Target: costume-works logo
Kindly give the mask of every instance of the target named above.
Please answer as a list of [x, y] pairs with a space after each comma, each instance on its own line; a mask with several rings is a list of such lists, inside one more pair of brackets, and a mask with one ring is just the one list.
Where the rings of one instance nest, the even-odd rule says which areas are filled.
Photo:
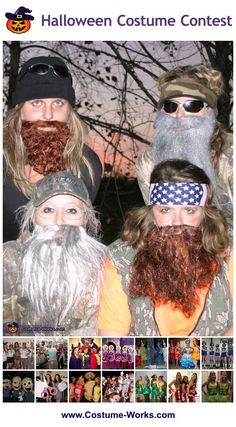
[[13, 322], [9, 324], [8, 323], [7, 328], [8, 332], [13, 334], [17, 332], [19, 328], [19, 327], [18, 323], [14, 322]]
[[19, 34], [25, 33], [31, 28], [31, 24], [30, 21], [35, 20], [33, 16], [29, 14], [29, 13], [33, 12], [29, 9], [24, 7], [24, 6], [20, 6], [14, 13], [7, 12], [5, 15], [8, 20], [6, 26], [8, 30], [14, 33]]

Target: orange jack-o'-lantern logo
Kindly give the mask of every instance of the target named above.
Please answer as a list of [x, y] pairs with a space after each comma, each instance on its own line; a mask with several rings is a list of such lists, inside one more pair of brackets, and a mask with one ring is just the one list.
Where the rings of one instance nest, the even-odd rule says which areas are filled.
[[7, 23], [7, 29], [12, 32], [15, 33], [23, 33], [27, 32], [30, 28], [31, 26], [30, 21], [24, 20], [19, 20], [21, 21], [15, 20], [8, 20]]
[[13, 322], [9, 324], [8, 325], [8, 331], [9, 333], [13, 333], [13, 334], [17, 332], [19, 327], [18, 323], [14, 322]]
[[6, 25], [8, 30], [12, 32], [17, 34], [21, 34], [26, 32], [31, 28], [31, 24], [30, 21], [34, 20], [34, 16], [27, 14], [32, 12], [28, 9], [22, 6], [23, 7], [18, 8], [14, 14], [10, 13], [6, 13], [5, 15], [8, 20]]

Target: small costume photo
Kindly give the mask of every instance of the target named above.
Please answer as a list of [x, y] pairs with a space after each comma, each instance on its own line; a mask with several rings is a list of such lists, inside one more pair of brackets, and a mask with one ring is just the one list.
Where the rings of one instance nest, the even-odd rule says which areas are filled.
[[34, 402], [34, 371], [13, 371], [9, 372], [3, 371], [3, 402], [9, 402], [20, 403], [24, 402], [26, 403], [30, 403]]
[[102, 338], [102, 370], [111, 369], [120, 370], [118, 369], [127, 370], [134, 369], [134, 338], [128, 337], [123, 338], [116, 337], [112, 338]]
[[12, 369], [16, 370], [23, 369], [25, 370], [30, 369], [34, 369], [34, 353], [35, 355], [34, 346], [34, 340], [26, 338], [15, 338], [5, 337], [3, 340], [3, 369]]
[[207, 338], [203, 337], [201, 342], [202, 364], [202, 369], [233, 369], [234, 357], [234, 342], [232, 337], [215, 338]]
[[69, 371], [69, 402], [80, 403], [88, 402], [91, 403], [96, 403], [101, 402], [101, 373], [98, 371]]
[[102, 382], [102, 402], [111, 403], [130, 403], [134, 402], [134, 371], [118, 371], [112, 370], [114, 371], [103, 371]]
[[181, 370], [177, 371], [168, 371], [168, 402], [175, 403], [191, 403], [200, 402], [200, 388], [199, 373], [193, 371], [187, 370]]
[[167, 338], [161, 338], [136, 338], [135, 343], [135, 365], [136, 369], [141, 369], [146, 368], [144, 369], [167, 368]]
[[200, 338], [192, 338], [186, 337], [188, 338], [169, 338], [169, 369], [200, 369]]
[[36, 340], [36, 369], [67, 369], [67, 350], [68, 344], [66, 339], [62, 337], [54, 337], [50, 338], [46, 337], [42, 338]]
[[212, 403], [225, 402], [233, 402], [233, 371], [218, 371], [213, 370], [209, 371], [202, 371], [202, 402]]
[[135, 402], [143, 402], [147, 403], [152, 402], [158, 403], [159, 402], [167, 402], [167, 371], [156, 371], [153, 370], [149, 371], [136, 371], [135, 378]]
[[92, 370], [96, 370], [101, 368], [101, 338], [81, 338], [69, 338], [69, 352], [70, 356], [69, 361], [69, 369], [77, 369], [75, 370], [81, 369], [85, 370], [87, 369]]
[[67, 397], [68, 391], [67, 393], [68, 387], [68, 376], [67, 371], [62, 371], [56, 370], [52, 371], [48, 371], [36, 370], [36, 384], [35, 386], [36, 402], [40, 403], [47, 402], [67, 402], [68, 398]]

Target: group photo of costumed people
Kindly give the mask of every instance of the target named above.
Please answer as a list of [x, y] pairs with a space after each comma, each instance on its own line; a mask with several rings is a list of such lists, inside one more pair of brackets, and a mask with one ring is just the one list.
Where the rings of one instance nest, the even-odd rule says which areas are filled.
[[36, 379], [35, 388], [36, 402], [40, 403], [47, 402], [68, 402], [68, 376], [67, 371], [57, 370], [50, 371], [46, 370], [45, 371], [37, 370], [36, 373]]
[[31, 403], [35, 401], [34, 388], [34, 371], [14, 371], [8, 372], [4, 371], [3, 374], [2, 384], [3, 388], [3, 402], [22, 403]]
[[16, 369], [14, 370], [23, 369], [34, 369], [34, 353], [35, 355], [34, 346], [34, 341], [32, 340], [21, 338], [8, 338], [3, 338], [3, 349], [2, 353], [3, 369]]
[[181, 403], [200, 402], [200, 393], [201, 395], [199, 373], [187, 370], [185, 371], [168, 371], [168, 402], [175, 403]]
[[202, 371], [202, 402], [233, 402], [233, 371], [216, 371], [210, 370], [212, 371]]
[[161, 402], [167, 402], [167, 371], [136, 371], [135, 378], [135, 401], [138, 402], [156, 402], [154, 403]]
[[167, 338], [135, 338], [135, 365], [136, 369], [143, 369], [141, 368], [150, 369], [167, 367], [167, 351], [168, 353], [167, 344]]
[[69, 365], [69, 369], [86, 369], [95, 370], [101, 368], [101, 338], [69, 338], [69, 348], [70, 352]]
[[120, 369], [124, 370], [129, 369], [129, 370], [134, 368], [134, 338], [129, 338], [125, 337], [121, 338], [116, 337], [114, 338], [102, 338], [102, 370], [111, 369], [116, 369], [116, 370]]
[[51, 337], [53, 338], [36, 339], [36, 369], [63, 369], [67, 368], [67, 355], [68, 349], [67, 351], [68, 344], [66, 339], [62, 337]]
[[96, 403], [101, 402], [101, 373], [98, 371], [69, 371], [69, 402], [81, 403], [85, 402]]
[[169, 369], [174, 369], [178, 368], [187, 369], [200, 369], [200, 339], [196, 338], [169, 338]]
[[134, 371], [103, 371], [102, 382], [102, 402], [115, 403], [132, 403], [135, 401], [134, 380]]
[[233, 338], [226, 338], [228, 337], [220, 338], [215, 338], [203, 338], [201, 343], [202, 365], [202, 369], [207, 369], [211, 368], [218, 369], [233, 369], [234, 365], [234, 343]]
[[[222, 103], [231, 100], [230, 76], [210, 66], [210, 58], [198, 55], [187, 65], [172, 60], [155, 71], [155, 86], [145, 92], [144, 100], [151, 89], [153, 106], [147, 122], [152, 131], [145, 140], [145, 131], [140, 136], [138, 122], [124, 128], [120, 124], [120, 112], [113, 108], [113, 117], [108, 124], [103, 105], [110, 111], [102, 96], [95, 102], [90, 102], [82, 96], [85, 86], [91, 87], [86, 96], [91, 97], [93, 80], [89, 84], [81, 67], [87, 47], [81, 41], [81, 50], [76, 41], [72, 52], [65, 42], [46, 44], [40, 41], [36, 52], [23, 40], [14, 69], [12, 54], [8, 45], [4, 43], [4, 108], [3, 141], [4, 164], [3, 185], [4, 222], [3, 269], [3, 336], [11, 335], [11, 324], [16, 326], [17, 336], [68, 337], [108, 337], [107, 341], [92, 350], [89, 363], [86, 349], [81, 361], [79, 343], [69, 347], [70, 369], [99, 369], [99, 358], [104, 359], [105, 369], [133, 369], [135, 357], [139, 358], [146, 350], [147, 364], [140, 366], [163, 367], [167, 361], [167, 345], [144, 342], [136, 347], [114, 342], [116, 337], [185, 337], [185, 351], [177, 368], [192, 369], [198, 365], [198, 343], [191, 354], [192, 342], [187, 343], [188, 337], [233, 336], [232, 266], [233, 216], [232, 186], [233, 182], [232, 154], [231, 109], [229, 102], [224, 125], [219, 120], [222, 116]], [[109, 74], [109, 86], [106, 78], [96, 78], [97, 84], [108, 90], [119, 79], [108, 64], [104, 71]], [[119, 145], [120, 139], [127, 144], [132, 140], [132, 149], [129, 153]], [[121, 201], [120, 179], [125, 186], [126, 206]], [[132, 169], [132, 173], [124, 173], [124, 159]], [[144, 42], [155, 48], [161, 48], [161, 42]], [[129, 186], [131, 181], [136, 185], [135, 193]], [[122, 109], [130, 103], [123, 100]], [[108, 182], [114, 182], [114, 192]], [[106, 215], [113, 206], [113, 214]], [[106, 351], [111, 359], [105, 360]], [[63, 369], [63, 357], [59, 369]]]

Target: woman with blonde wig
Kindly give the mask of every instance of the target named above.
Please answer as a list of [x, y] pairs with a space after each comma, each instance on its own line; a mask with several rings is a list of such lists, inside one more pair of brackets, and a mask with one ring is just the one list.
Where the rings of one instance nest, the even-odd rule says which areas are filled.
[[19, 206], [25, 205], [31, 195], [34, 184], [45, 176], [50, 175], [56, 172], [65, 170], [85, 180], [92, 203], [95, 199], [101, 181], [102, 167], [99, 159], [95, 152], [86, 144], [87, 133], [85, 126], [75, 111], [75, 94], [72, 84], [72, 78], [68, 68], [62, 59], [58, 57], [51, 57], [41, 56], [32, 58], [24, 63], [17, 78], [15, 89], [12, 95], [12, 107], [7, 114], [4, 123], [4, 156], [5, 160], [4, 185], [4, 241], [13, 240], [17, 238], [19, 232], [15, 218], [15, 212]]

